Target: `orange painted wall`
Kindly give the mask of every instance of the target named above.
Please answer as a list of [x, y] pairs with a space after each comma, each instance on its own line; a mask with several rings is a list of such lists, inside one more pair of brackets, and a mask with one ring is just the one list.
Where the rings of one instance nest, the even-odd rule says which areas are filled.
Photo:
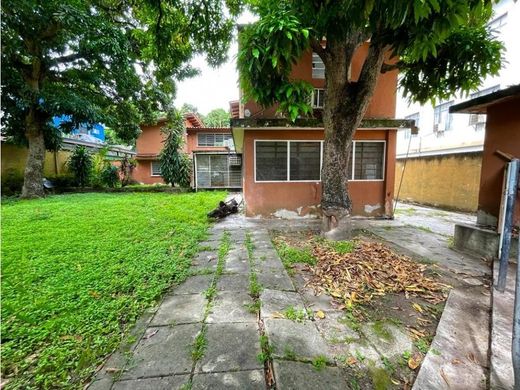
[[[397, 70], [380, 75], [376, 87], [373, 97], [365, 115], [366, 118], [394, 118], [396, 106]], [[294, 66], [291, 74], [293, 78], [307, 81], [316, 88], [325, 88], [325, 79], [312, 79], [312, 50], [304, 53], [299, 63]], [[251, 101], [244, 104], [244, 109], [248, 109], [251, 113], [251, 117], [266, 118], [273, 118], [277, 116], [275, 107], [264, 109], [259, 105]], [[351, 70], [351, 74], [352, 80], [357, 80], [362, 66], [368, 50], [368, 43], [360, 47], [356, 52], [353, 59]]]
[[[266, 139], [273, 140], [323, 140], [323, 130], [286, 130], [280, 131], [258, 130], [246, 130], [244, 137], [244, 149], [243, 186], [246, 209], [246, 215], [251, 216], [259, 215], [269, 216], [282, 209], [297, 213], [302, 216], [311, 213], [320, 213], [319, 206], [321, 199], [321, 182], [298, 182], [254, 183], [254, 140]], [[395, 175], [395, 152], [396, 130], [358, 130], [355, 135], [354, 140], [386, 140], [387, 144], [384, 181], [352, 181], [348, 184], [353, 203], [353, 215], [359, 215], [376, 217], [385, 216], [392, 216], [392, 204]]]
[[[504, 174], [505, 160], [494, 153], [497, 150], [508, 153], [520, 159], [520, 116], [519, 112], [520, 102], [520, 96], [515, 99], [494, 105], [487, 109], [487, 118], [482, 165], [478, 206], [479, 213], [484, 213], [496, 218], [499, 216], [501, 199], [502, 187]], [[520, 197], [517, 195], [514, 221], [515, 225], [520, 225]]]

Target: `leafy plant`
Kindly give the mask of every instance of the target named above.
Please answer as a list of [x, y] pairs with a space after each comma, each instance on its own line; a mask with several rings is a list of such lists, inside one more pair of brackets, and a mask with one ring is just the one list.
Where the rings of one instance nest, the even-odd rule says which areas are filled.
[[285, 267], [290, 269], [294, 263], [303, 263], [311, 265], [316, 265], [316, 259], [312, 255], [309, 248], [302, 249], [293, 247], [289, 245], [283, 241], [278, 239], [273, 241], [280, 257]]
[[264, 363], [272, 359], [272, 354], [273, 350], [269, 343], [269, 341], [266, 335], [261, 335], [260, 338], [260, 344], [262, 352], [256, 356], [261, 363]]
[[283, 313], [285, 317], [286, 318], [293, 321], [298, 322], [304, 322], [304, 320], [308, 318], [308, 314], [306, 310], [304, 309], [296, 309], [292, 306], [289, 306], [289, 307], [285, 309]]
[[76, 184], [81, 187], [84, 187], [89, 184], [91, 178], [93, 167], [93, 159], [91, 153], [87, 150], [85, 146], [80, 145], [75, 147], [69, 158], [67, 163], [69, 171], [73, 174]]
[[119, 182], [119, 174], [118, 169], [117, 167], [110, 164], [108, 164], [108, 165], [104, 167], [100, 174], [100, 179], [102, 184], [110, 188], [115, 188]]
[[318, 371], [322, 370], [326, 365], [327, 361], [326, 357], [322, 355], [316, 357], [312, 362], [313, 367]]
[[160, 155], [161, 175], [165, 182], [171, 184], [176, 184], [183, 188], [187, 188], [190, 186], [191, 174], [191, 161], [187, 154], [182, 151], [184, 140], [183, 136], [185, 131], [184, 118], [179, 112], [174, 111], [169, 114], [169, 120], [166, 126], [162, 130], [166, 138], [164, 142], [164, 146]]
[[137, 165], [137, 161], [135, 159], [131, 159], [127, 156], [124, 156], [121, 162], [119, 170], [120, 174], [121, 184], [124, 187], [131, 183], [130, 182], [132, 177], [132, 174], [134, 170]]

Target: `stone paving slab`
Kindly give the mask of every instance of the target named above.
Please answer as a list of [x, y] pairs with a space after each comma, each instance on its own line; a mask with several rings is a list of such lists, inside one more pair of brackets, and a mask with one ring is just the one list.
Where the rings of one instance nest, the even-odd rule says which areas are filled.
[[257, 316], [249, 311], [247, 305], [254, 303], [252, 299], [246, 292], [220, 292], [214, 301], [206, 322], [210, 323], [251, 322], [253, 323], [257, 321]]
[[269, 289], [264, 289], [260, 295], [261, 305], [261, 317], [264, 319], [269, 318], [278, 313], [282, 313], [291, 306], [296, 310], [305, 310], [304, 304], [299, 294], [292, 292], [281, 291]]
[[207, 240], [199, 243], [199, 247], [209, 251], [217, 251], [220, 245], [220, 240], [210, 240], [212, 241]]
[[249, 262], [247, 253], [244, 248], [238, 248], [230, 251], [227, 256], [224, 269], [226, 273], [227, 272], [232, 273], [249, 274]]
[[275, 358], [274, 365], [275, 377], [277, 388], [281, 390], [333, 390], [348, 389], [347, 384], [339, 368], [335, 367], [324, 367], [320, 370], [316, 370], [311, 364], [298, 362], [277, 360]]
[[197, 294], [202, 293], [207, 290], [213, 280], [214, 276], [212, 275], [195, 275], [190, 277], [185, 281], [174, 289], [173, 292], [174, 295]]
[[324, 293], [320, 295], [315, 295], [310, 289], [306, 288], [302, 291], [300, 291], [304, 301], [311, 310], [316, 311], [320, 310], [326, 312], [339, 312], [332, 304], [333, 300], [331, 297]]
[[132, 380], [127, 380], [115, 382], [112, 388], [114, 390], [168, 390], [181, 389], [188, 384], [191, 375], [178, 375], [176, 376], [169, 376], [165, 377], [151, 378]]
[[192, 264], [204, 264], [217, 263], [218, 257], [216, 251], [202, 251], [198, 253], [197, 253], [192, 262]]
[[273, 356], [281, 358], [290, 353], [295, 356], [298, 360], [311, 360], [323, 356], [329, 361], [333, 361], [332, 354], [328, 351], [328, 347], [312, 321], [307, 321], [300, 323], [285, 319], [268, 319], [264, 321], [266, 333], [273, 351]]
[[201, 324], [189, 324], [166, 327], [148, 328], [144, 336], [138, 344], [133, 354], [121, 379], [135, 379], [154, 376], [166, 376], [176, 374], [185, 374], [190, 372], [193, 364], [191, 353], [191, 347], [196, 336], [201, 328]]
[[155, 315], [151, 323], [152, 326], [178, 324], [200, 322], [204, 319], [204, 310], [207, 302], [205, 298], [202, 294], [191, 294], [189, 295], [174, 295], [166, 296]]
[[370, 342], [381, 355], [388, 358], [393, 358], [401, 356], [404, 351], [412, 351], [413, 346], [413, 342], [410, 336], [393, 324], [385, 323], [380, 324], [382, 332], [377, 332], [374, 327], [374, 323], [366, 323], [361, 327], [361, 331]]
[[208, 324], [206, 337], [207, 339], [207, 347], [204, 355], [197, 363], [195, 370], [198, 372], [215, 372], [247, 370], [263, 369], [263, 364], [257, 359], [257, 355], [261, 352], [257, 324], [247, 323], [229, 323], [225, 324]]
[[330, 343], [336, 344], [348, 342], [359, 339], [360, 335], [354, 330], [347, 326], [344, 321], [345, 314], [341, 311], [326, 311], [324, 320], [318, 319], [315, 322], [318, 329], [326, 340]]
[[191, 390], [226, 390], [231, 389], [241, 390], [245, 389], [252, 390], [265, 390], [266, 387], [264, 374], [264, 370], [253, 370], [249, 371], [226, 372], [220, 373], [198, 374], [194, 374]]
[[284, 267], [278, 255], [274, 249], [270, 250], [264, 249], [262, 250], [254, 250], [255, 268], [257, 270], [261, 270], [267, 268], [275, 269], [280, 270], [284, 270]]
[[217, 284], [217, 291], [238, 292], [245, 292], [249, 291], [249, 279], [248, 275], [240, 274], [224, 274], [219, 277]]
[[265, 268], [259, 267], [257, 274], [259, 283], [265, 288], [277, 290], [290, 291], [295, 291], [294, 286], [286, 272], [284, 268]]

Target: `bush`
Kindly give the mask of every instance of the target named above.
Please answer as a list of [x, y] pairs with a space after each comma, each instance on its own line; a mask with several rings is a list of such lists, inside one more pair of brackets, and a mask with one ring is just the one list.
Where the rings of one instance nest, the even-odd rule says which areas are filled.
[[1, 183], [1, 190], [2, 196], [12, 196], [20, 194], [23, 186], [24, 179], [23, 174], [11, 169], [4, 174], [2, 174]]
[[76, 146], [76, 147], [70, 156], [67, 164], [69, 169], [74, 176], [77, 185], [83, 187], [89, 184], [91, 178], [93, 167], [93, 158], [91, 154], [86, 147], [82, 146]]
[[115, 188], [116, 186], [119, 182], [119, 171], [117, 167], [109, 164], [108, 164], [101, 170], [100, 174], [100, 178], [101, 184], [110, 188]]
[[60, 174], [56, 175], [46, 176], [46, 177], [54, 186], [54, 188], [59, 190], [68, 188], [76, 186], [75, 185], [75, 178], [73, 175], [69, 174]]

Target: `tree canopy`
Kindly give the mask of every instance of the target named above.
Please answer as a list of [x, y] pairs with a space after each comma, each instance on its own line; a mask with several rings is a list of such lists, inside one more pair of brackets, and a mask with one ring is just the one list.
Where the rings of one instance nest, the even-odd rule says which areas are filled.
[[3, 123], [2, 134], [15, 142], [29, 145], [29, 154], [24, 191], [28, 197], [42, 195], [41, 176], [43, 165], [43, 147], [54, 148], [61, 133], [50, 124], [53, 117], [67, 115], [70, 120], [61, 125], [59, 130], [67, 132], [80, 124], [90, 125], [100, 122], [115, 130], [121, 140], [131, 142], [139, 134], [139, 123], [153, 122], [155, 113], [169, 110], [175, 91], [175, 81], [194, 75], [196, 71], [187, 64], [195, 54], [205, 53], [209, 64], [217, 65], [225, 59], [233, 27], [232, 17], [239, 11], [238, 3], [221, 1], [201, 2], [193, 0], [187, 1], [146, 0], [138, 2], [127, 0], [47, 0], [43, 2], [35, 0], [7, 0], [2, 2], [2, 101]]
[[206, 127], [229, 127], [230, 116], [229, 112], [221, 108], [217, 108], [210, 111], [207, 115], [203, 116], [203, 122]]

